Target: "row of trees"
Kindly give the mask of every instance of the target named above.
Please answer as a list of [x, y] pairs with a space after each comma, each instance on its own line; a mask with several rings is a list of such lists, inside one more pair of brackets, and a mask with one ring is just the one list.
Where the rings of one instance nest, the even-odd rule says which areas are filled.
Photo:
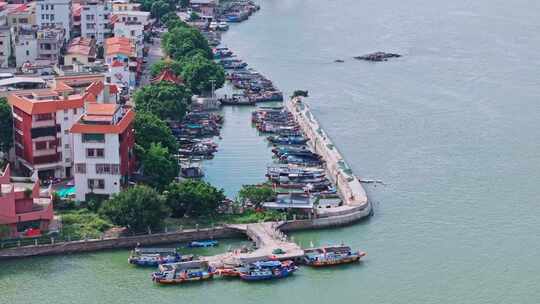
[[196, 217], [210, 215], [215, 212], [219, 204], [226, 198], [222, 190], [217, 189], [208, 183], [200, 181], [188, 181], [180, 183], [175, 181], [179, 170], [178, 163], [174, 156], [179, 146], [167, 122], [182, 120], [187, 112], [191, 102], [192, 93], [203, 94], [211, 89], [213, 84], [218, 89], [225, 81], [224, 70], [212, 61], [212, 52], [205, 37], [197, 30], [190, 27], [179, 19], [174, 12], [173, 6], [178, 4], [175, 0], [167, 1], [142, 0], [142, 7], [168, 26], [169, 32], [164, 35], [162, 47], [170, 59], [160, 61], [151, 67], [151, 76], [156, 76], [167, 67], [184, 79], [185, 85], [163, 82], [146, 85], [135, 92], [133, 99], [137, 110], [134, 126], [135, 132], [136, 152], [143, 171], [142, 185], [138, 185], [116, 195], [101, 204], [98, 212], [116, 225], [124, 226], [135, 232], [145, 231], [149, 228], [155, 231], [161, 229], [166, 217]]
[[104, 202], [100, 208], [99, 213], [110, 220], [114, 224], [126, 227], [134, 232], [141, 232], [151, 228], [154, 231], [159, 230], [163, 227], [165, 219], [170, 216], [179, 218], [185, 216], [190, 216], [194, 217], [213, 213], [221, 202], [226, 198], [223, 191], [215, 188], [206, 182], [198, 181], [188, 181], [180, 183], [174, 182], [165, 187], [168, 189], [160, 194], [156, 189], [143, 185], [133, 187], [128, 190], [115, 195], [110, 199]]

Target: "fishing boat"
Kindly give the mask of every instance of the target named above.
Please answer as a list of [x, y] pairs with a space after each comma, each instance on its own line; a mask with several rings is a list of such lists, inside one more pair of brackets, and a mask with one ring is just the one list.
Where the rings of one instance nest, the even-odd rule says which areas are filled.
[[343, 264], [358, 262], [362, 257], [366, 256], [366, 253], [362, 251], [352, 251], [350, 247], [342, 245], [336, 246], [329, 246], [314, 248], [305, 249], [305, 255], [304, 260], [307, 265], [316, 267], [320, 267]]
[[269, 136], [267, 139], [272, 143], [282, 145], [304, 145], [308, 140], [308, 139], [302, 136]]
[[201, 241], [193, 241], [189, 243], [188, 242], [188, 247], [193, 248], [201, 248], [210, 247], [214, 247], [219, 245], [219, 242], [215, 240], [205, 240]]
[[287, 277], [293, 274], [298, 268], [292, 261], [261, 261], [250, 264], [242, 270], [241, 270], [239, 275], [241, 280], [248, 281], [258, 281], [275, 279], [279, 279]]
[[[155, 267], [161, 264], [168, 263], [180, 262], [182, 260], [182, 256], [178, 254], [175, 248], [135, 248], [131, 253], [128, 259], [128, 262], [133, 265]], [[189, 258], [187, 255], [185, 258]]]
[[179, 284], [196, 281], [208, 280], [213, 278], [214, 274], [214, 270], [209, 265], [207, 261], [192, 261], [183, 263], [163, 264], [159, 266], [159, 271], [152, 274], [152, 280], [157, 283], [162, 284]]

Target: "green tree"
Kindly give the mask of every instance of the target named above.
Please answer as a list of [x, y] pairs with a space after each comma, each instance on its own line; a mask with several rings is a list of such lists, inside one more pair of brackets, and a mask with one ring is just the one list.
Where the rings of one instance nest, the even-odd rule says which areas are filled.
[[167, 68], [172, 70], [176, 75], [181, 75], [182, 71], [182, 64], [179, 62], [174, 60], [168, 59], [164, 59], [158, 61], [151, 66], [150, 70], [152, 77], [155, 77], [160, 74], [163, 70]]
[[213, 57], [212, 51], [207, 40], [197, 29], [189, 27], [174, 27], [163, 35], [162, 44], [164, 51], [173, 59], [179, 61], [188, 57], [194, 56], [196, 54], [201, 54], [208, 59], [212, 59]]
[[112, 196], [112, 198], [104, 202], [100, 209], [100, 214], [109, 219], [113, 224], [126, 227], [134, 232], [141, 232], [145, 231], [149, 228], [153, 230], [159, 230], [163, 225], [164, 220], [169, 214], [169, 210], [165, 204], [164, 199], [156, 190], [146, 186], [139, 185], [119, 193]]
[[158, 116], [160, 119], [177, 121], [182, 120], [187, 110], [188, 105], [191, 103], [191, 97], [192, 95], [189, 89], [182, 85], [178, 85], [166, 82], [161, 82], [156, 84], [146, 85], [135, 92], [134, 97], [134, 101], [137, 109], [139, 110], [148, 111]]
[[0, 100], [0, 150], [6, 153], [8, 152], [12, 146], [13, 142], [13, 120], [11, 108], [7, 101], [6, 97], [2, 97]]
[[179, 0], [179, 3], [180, 7], [185, 8], [187, 8], [190, 4], [190, 0]]
[[221, 88], [225, 81], [225, 73], [222, 67], [217, 64], [212, 60], [207, 59], [202, 55], [198, 54], [188, 59], [187, 59], [182, 62], [182, 74], [187, 86], [191, 89], [194, 94], [202, 94], [211, 91], [213, 84], [215, 89]]
[[171, 183], [166, 190], [166, 199], [167, 205], [171, 209], [173, 217], [181, 217], [185, 215], [194, 216], [213, 215], [220, 203], [226, 198], [222, 189], [217, 189], [207, 182], [190, 180], [180, 183]]
[[183, 21], [179, 18], [177, 18], [171, 17], [173, 18], [168, 18], [167, 21], [164, 21], [166, 26], [170, 32], [173, 28], [189, 28], [189, 25]]
[[158, 20], [160, 20], [162, 16], [163, 16], [169, 12], [171, 8], [169, 4], [167, 2], [160, 0], [153, 2], [151, 6], [151, 14]]
[[264, 184], [262, 185], [243, 185], [241, 189], [238, 194], [238, 201], [243, 204], [251, 203], [259, 207], [262, 203], [266, 202], [275, 201], [276, 197], [276, 194], [273, 188], [270, 185]]
[[178, 147], [178, 144], [170, 128], [165, 122], [155, 115], [149, 112], [143, 111], [138, 111], [134, 121], [135, 140], [137, 145], [145, 151], [149, 149], [152, 143], [159, 143], [170, 151], [177, 151]]
[[177, 160], [171, 155], [166, 147], [164, 147], [159, 143], [151, 143], [150, 147], [144, 153], [142, 157], [142, 164], [145, 183], [154, 188], [160, 190], [162, 190], [178, 176], [179, 170]]

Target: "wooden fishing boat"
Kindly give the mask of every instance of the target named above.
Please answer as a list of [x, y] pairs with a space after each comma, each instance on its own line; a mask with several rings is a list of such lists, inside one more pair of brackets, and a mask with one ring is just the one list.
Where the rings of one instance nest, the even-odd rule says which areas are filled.
[[287, 277], [293, 274], [298, 268], [292, 261], [257, 261], [259, 262], [252, 263], [248, 265], [244, 269], [240, 271], [239, 278], [245, 281], [261, 281], [266, 280], [279, 279]]
[[133, 265], [140, 266], [155, 267], [161, 264], [167, 263], [171, 263], [180, 262], [183, 257], [179, 254], [175, 248], [135, 248], [131, 253], [128, 259], [128, 262]]
[[307, 265], [316, 267], [320, 267], [337, 265], [358, 262], [362, 257], [366, 256], [366, 253], [362, 251], [352, 251], [349, 246], [338, 245], [340, 246], [329, 246], [314, 248], [305, 249], [305, 255], [304, 260]]
[[157, 283], [162, 284], [179, 284], [212, 279], [214, 275], [214, 271], [209, 265], [207, 261], [193, 261], [189, 262], [177, 263], [160, 265], [159, 271], [152, 274], [152, 280]]

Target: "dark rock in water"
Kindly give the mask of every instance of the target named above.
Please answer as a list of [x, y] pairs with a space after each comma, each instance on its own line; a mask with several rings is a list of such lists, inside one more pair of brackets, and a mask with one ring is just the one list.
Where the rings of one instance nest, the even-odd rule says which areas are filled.
[[374, 52], [376, 53], [367, 54], [367, 55], [353, 57], [356, 59], [376, 62], [387, 61], [389, 57], [390, 58], [398, 58], [402, 56], [399, 54], [392, 53], [378, 52]]
[[344, 60], [338, 59], [337, 59], [333, 62], [340, 63], [344, 63]]

